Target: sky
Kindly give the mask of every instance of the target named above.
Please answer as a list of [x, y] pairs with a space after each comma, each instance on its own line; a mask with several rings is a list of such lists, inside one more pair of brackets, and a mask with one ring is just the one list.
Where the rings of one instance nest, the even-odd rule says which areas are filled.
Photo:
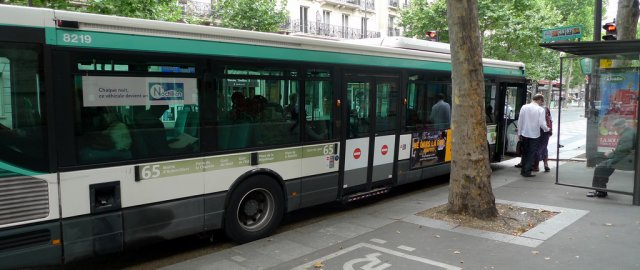
[[604, 20], [602, 21], [605, 22], [612, 22], [613, 18], [615, 18], [616, 17], [618, 0], [608, 0], [608, 3], [606, 7], [606, 15]]

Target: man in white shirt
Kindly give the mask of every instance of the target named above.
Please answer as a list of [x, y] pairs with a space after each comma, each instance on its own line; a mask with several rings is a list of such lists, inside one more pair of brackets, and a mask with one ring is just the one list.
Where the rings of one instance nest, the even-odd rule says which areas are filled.
[[522, 142], [523, 148], [521, 162], [522, 165], [521, 170], [521, 175], [524, 177], [531, 177], [536, 176], [531, 174], [532, 165], [535, 153], [538, 147], [538, 140], [541, 135], [541, 130], [548, 133], [549, 129], [546, 124], [545, 115], [545, 111], [541, 106], [544, 102], [544, 96], [540, 94], [537, 94], [532, 97], [532, 102], [523, 106], [520, 110], [518, 122], [518, 132], [519, 138]]

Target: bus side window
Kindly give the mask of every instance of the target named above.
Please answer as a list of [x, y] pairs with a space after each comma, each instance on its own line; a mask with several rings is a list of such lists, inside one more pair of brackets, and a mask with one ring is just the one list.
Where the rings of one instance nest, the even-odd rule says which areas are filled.
[[[20, 50], [0, 42], [0, 162], [36, 171], [48, 171], [47, 140], [45, 134], [46, 130], [43, 111], [45, 96], [44, 88], [41, 84], [39, 70], [40, 56], [38, 51], [22, 45]], [[1, 168], [0, 172], [5, 173]]]
[[305, 108], [304, 112], [306, 121], [305, 120], [304, 135], [305, 141], [317, 141], [332, 139], [331, 128], [331, 123], [333, 119], [332, 114], [332, 94], [330, 81], [307, 81], [305, 85]]
[[429, 106], [426, 87], [423, 83], [412, 82], [408, 85], [407, 94], [407, 104], [405, 107], [405, 131], [419, 131], [424, 129], [430, 123], [429, 115], [432, 106]]
[[[298, 94], [298, 82], [294, 80], [263, 78], [254, 79], [234, 78], [225, 78], [220, 80], [220, 85], [218, 89], [218, 124], [217, 128], [218, 134], [218, 149], [223, 150], [275, 145], [288, 144], [299, 142], [300, 118], [298, 113], [300, 109]], [[237, 69], [236, 74], [246, 72]], [[258, 74], [260, 71], [250, 71]]]
[[[193, 97], [174, 100], [167, 100], [165, 104], [155, 101], [156, 105], [138, 105], [134, 102], [130, 105], [123, 104], [130, 100], [89, 101], [91, 104], [84, 104], [85, 100], [83, 88], [85, 79], [88, 86], [92, 83], [99, 85], [105, 81], [105, 76], [86, 76], [76, 75], [75, 83], [76, 99], [76, 151], [79, 163], [84, 164], [125, 161], [134, 159], [177, 155], [199, 151], [199, 119], [197, 99]], [[129, 77], [126, 83], [133, 84], [145, 82], [146, 77]], [[122, 80], [122, 77], [113, 77], [106, 80]], [[196, 79], [182, 79], [187, 83]]]

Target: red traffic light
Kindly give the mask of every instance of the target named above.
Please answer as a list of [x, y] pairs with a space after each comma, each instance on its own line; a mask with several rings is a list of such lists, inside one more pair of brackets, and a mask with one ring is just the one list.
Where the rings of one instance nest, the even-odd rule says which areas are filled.
[[607, 31], [608, 32], [615, 32], [617, 31], [617, 27], [616, 27], [615, 23], [606, 23], [603, 27], [603, 29]]
[[617, 28], [615, 23], [605, 23], [607, 24], [603, 25], [603, 29], [606, 30], [606, 34], [601, 38], [604, 40], [616, 40], [617, 38]]
[[617, 30], [615, 25], [607, 25], [606, 29], [604, 30], [609, 31], [615, 31]]

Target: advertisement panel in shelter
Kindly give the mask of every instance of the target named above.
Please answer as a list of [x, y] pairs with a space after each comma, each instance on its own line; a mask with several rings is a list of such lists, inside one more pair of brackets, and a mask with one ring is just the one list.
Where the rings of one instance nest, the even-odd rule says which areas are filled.
[[618, 135], [612, 125], [618, 119], [626, 119], [629, 127], [635, 127], [637, 118], [638, 90], [638, 84], [639, 78], [638, 69], [634, 68], [630, 69], [603, 70], [601, 72], [600, 84], [601, 94], [601, 105], [599, 110], [598, 141], [597, 145], [598, 151], [607, 153], [614, 149], [618, 141]]

